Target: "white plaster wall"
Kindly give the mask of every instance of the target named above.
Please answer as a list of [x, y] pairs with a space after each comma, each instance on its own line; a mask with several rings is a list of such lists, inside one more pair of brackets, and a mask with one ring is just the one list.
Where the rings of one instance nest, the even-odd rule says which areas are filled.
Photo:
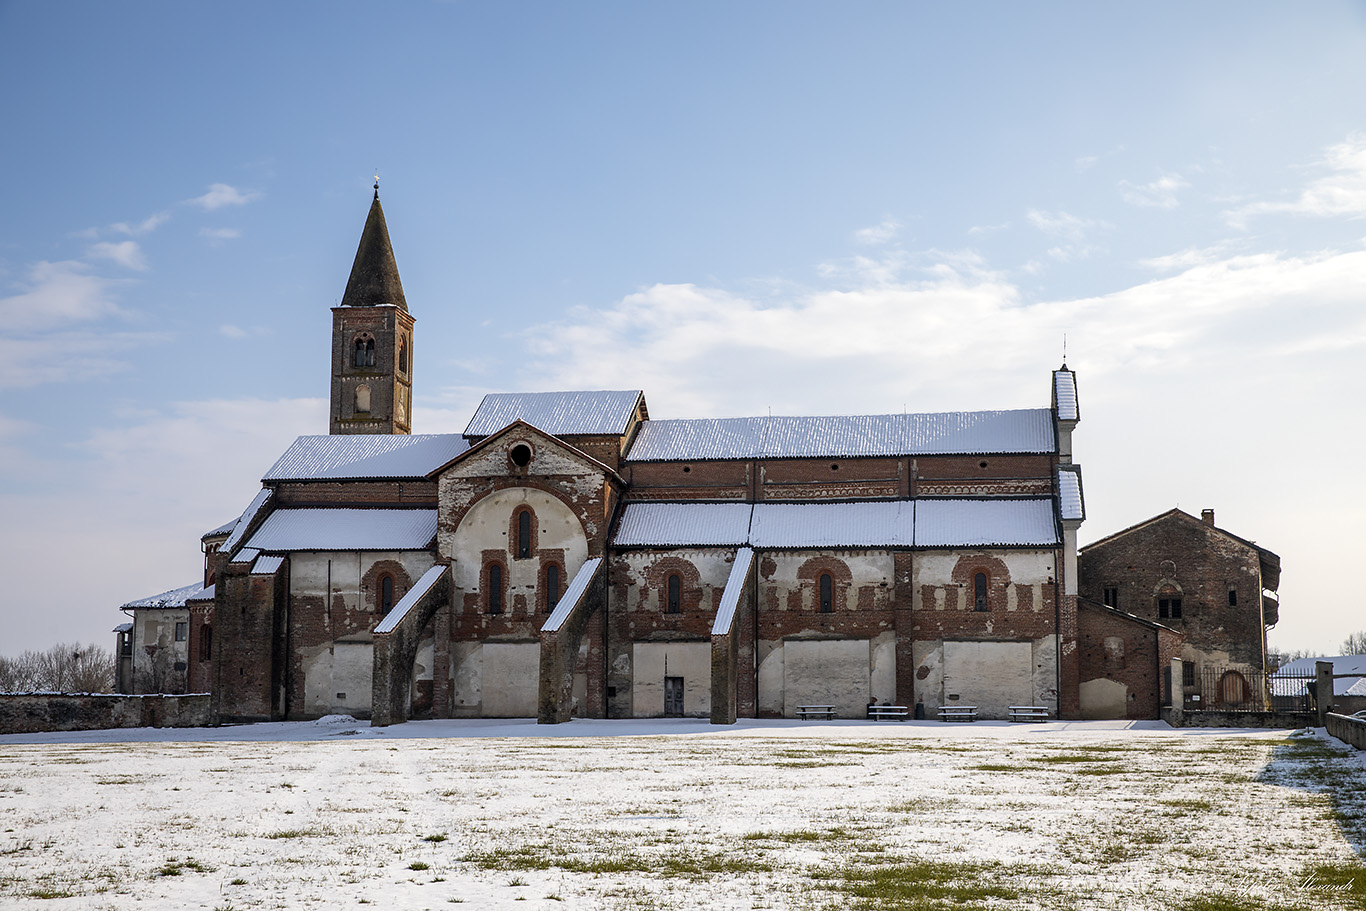
[[[894, 557], [889, 551], [867, 550], [848, 551], [831, 550], [818, 552], [823, 556], [830, 556], [841, 560], [849, 569], [852, 579], [845, 595], [845, 609], [855, 609], [858, 605], [858, 590], [863, 587], [876, 586], [878, 592], [874, 607], [881, 609], [889, 606], [894, 578]], [[814, 585], [808, 584], [803, 588], [798, 576], [801, 566], [818, 554], [809, 552], [769, 552], [764, 554], [765, 560], [772, 560], [776, 567], [774, 572], [760, 581], [761, 586], [775, 584], [779, 587], [778, 610], [788, 610], [788, 593], [795, 588], [803, 590], [803, 607], [813, 608], [818, 595]]]
[[1033, 678], [1033, 644], [1029, 642], [979, 642], [945, 641], [944, 646], [944, 705], [976, 705], [980, 717], [1008, 719], [1009, 705], [1034, 705]]
[[565, 554], [565, 576], [561, 584], [567, 586], [587, 558], [587, 541], [582, 524], [562, 501], [549, 494], [534, 488], [510, 488], [493, 493], [478, 502], [463, 518], [454, 536], [448, 542], [453, 582], [457, 593], [453, 603], [461, 604], [461, 594], [479, 590], [483, 550], [498, 550], [509, 555], [507, 566], [508, 605], [517, 593], [527, 595], [528, 603], [534, 604], [540, 561], [535, 559], [511, 559], [508, 537], [513, 510], [524, 504], [533, 509], [538, 523], [537, 549], [562, 549]]
[[353, 640], [338, 640], [325, 647], [303, 655], [304, 687], [304, 713], [312, 717], [336, 713], [368, 715], [371, 709], [373, 670], [373, 646], [369, 641]]
[[1098, 678], [1082, 682], [1079, 686], [1080, 709], [1082, 718], [1094, 720], [1107, 719], [1122, 719], [1126, 717], [1128, 694], [1127, 686], [1120, 682], [1105, 678]]
[[481, 664], [482, 717], [535, 717], [537, 713], [540, 646], [536, 643], [483, 643]]
[[479, 716], [482, 699], [482, 644], [477, 642], [464, 642], [456, 641], [451, 643], [450, 654], [453, 705], [453, 714], [457, 717], [475, 717]]
[[758, 645], [759, 666], [758, 675], [758, 709], [760, 713], [773, 713], [782, 714], [784, 709], [783, 691], [784, 671], [784, 652], [781, 642], [761, 641]]
[[[393, 561], [400, 564], [409, 577], [411, 583], [415, 583], [435, 562], [430, 551], [326, 551], [322, 552], [294, 552], [289, 555], [289, 575], [290, 595], [296, 597], [324, 597], [327, 614], [339, 594], [348, 610], [370, 609], [371, 602], [362, 599], [360, 592], [361, 579], [380, 561]], [[332, 598], [325, 598], [329, 579], [329, 563]], [[375, 623], [379, 622], [380, 616], [377, 611], [374, 615]]]
[[912, 644], [912, 654], [915, 665], [915, 698], [925, 704], [927, 718], [934, 718], [937, 710], [943, 703], [943, 643], [937, 640], [931, 641], [916, 640]]
[[894, 633], [880, 635], [874, 640], [871, 649], [870, 698], [875, 698], [879, 703], [883, 702], [894, 703], [896, 699], [896, 637]]
[[[627, 568], [626, 582], [631, 586], [642, 586], [646, 584], [646, 572], [664, 557], [675, 557], [691, 563], [698, 571], [700, 584], [703, 589], [701, 604], [702, 608], [712, 613], [728, 579], [734, 563], [734, 549], [717, 549], [713, 548], [681, 549], [662, 551], [625, 551], [619, 558]], [[650, 593], [648, 604], [661, 613], [665, 610], [667, 593], [662, 586], [656, 586]], [[630, 606], [634, 608], [636, 604], [636, 592], [628, 596]]]
[[865, 716], [867, 703], [870, 696], [870, 641], [866, 639], [847, 640], [787, 640], [783, 645], [783, 692], [784, 696], [783, 713], [785, 717], [796, 717], [797, 706], [815, 704], [834, 705], [839, 716], [845, 718], [861, 718]]
[[633, 645], [632, 714], [636, 717], [656, 717], [665, 714], [665, 676], [684, 677], [684, 714], [690, 716], [710, 716], [711, 658], [711, 646], [709, 642], [684, 642], [664, 643], [640, 642]]
[[1034, 669], [1032, 682], [1033, 700], [1028, 704], [1046, 706], [1052, 711], [1054, 717], [1057, 717], [1059, 696], [1058, 689], [1058, 638], [1054, 636], [1047, 636], [1036, 640], [1032, 644], [1032, 653]]
[[[135, 623], [132, 659], [136, 693], [183, 691], [188, 667], [190, 614], [188, 608], [165, 609], [140, 609], [134, 612]], [[176, 622], [186, 623], [186, 640], [175, 642], [174, 630]], [[186, 669], [175, 671], [176, 663], [184, 665]]]
[[[1043, 585], [1054, 576], [1055, 570], [1052, 551], [994, 551], [990, 549], [974, 549], [970, 550], [940, 551], [921, 553], [914, 557], [913, 570], [916, 576], [916, 584], [939, 586], [953, 584], [952, 570], [961, 558], [968, 555], [987, 554], [1002, 561], [1006, 566], [1013, 584]], [[1041, 603], [1036, 596], [1035, 605]]]

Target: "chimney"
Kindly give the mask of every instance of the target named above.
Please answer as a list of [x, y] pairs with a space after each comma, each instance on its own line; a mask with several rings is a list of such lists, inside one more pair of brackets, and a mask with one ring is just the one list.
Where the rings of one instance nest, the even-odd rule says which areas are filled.
[[1209, 526], [1215, 526], [1215, 513], [1213, 509], [1202, 509], [1202, 521]]

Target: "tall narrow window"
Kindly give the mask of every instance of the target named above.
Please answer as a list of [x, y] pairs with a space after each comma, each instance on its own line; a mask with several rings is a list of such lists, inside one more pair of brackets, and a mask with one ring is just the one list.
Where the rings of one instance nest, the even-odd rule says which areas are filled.
[[681, 613], [681, 576], [674, 574], [668, 577], [667, 584], [667, 601], [666, 612], [672, 614]]
[[1179, 597], [1165, 597], [1158, 600], [1158, 611], [1160, 619], [1182, 619], [1182, 599]]
[[201, 635], [199, 643], [199, 662], [206, 662], [212, 660], [212, 629], [211, 625], [206, 623], [201, 628]]
[[977, 572], [974, 576], [974, 610], [979, 611], [986, 611], [989, 609], [988, 600], [988, 578], [985, 572]]
[[365, 339], [362, 337], [357, 337], [355, 341], [353, 357], [353, 365], [357, 367], [361, 367], [365, 366], [365, 350], [366, 352]]
[[823, 613], [829, 613], [833, 611], [833, 581], [832, 576], [828, 573], [822, 573], [819, 578], [819, 611]]
[[406, 338], [401, 338], [398, 355], [398, 368], [400, 372], [407, 373], [408, 369], [408, 357], [407, 342]]
[[381, 614], [386, 614], [393, 608], [394, 602], [394, 581], [392, 576], [386, 575], [381, 577], [380, 582], [380, 591], [379, 606]]
[[546, 605], [547, 611], [553, 611], [557, 604], [560, 597], [560, 571], [558, 565], [552, 564], [546, 569]]
[[516, 553], [518, 558], [528, 558], [531, 554], [531, 511], [524, 509], [518, 514], [517, 545]]
[[355, 412], [360, 414], [369, 413], [371, 410], [371, 388], [367, 385], [362, 384], [355, 389]]
[[375, 366], [375, 343], [374, 339], [367, 339], [365, 345], [364, 366]]
[[1231, 608], [1238, 605], [1237, 589], [1229, 589], [1228, 594], [1228, 604]]
[[1103, 594], [1103, 603], [1107, 606], [1118, 608], [1118, 586], [1105, 586]]
[[187, 641], [188, 633], [188, 622], [176, 622], [174, 628], [174, 637], [176, 642], [183, 642]]
[[492, 564], [488, 571], [488, 592], [487, 596], [488, 614], [501, 614], [503, 610], [503, 574], [502, 567], [498, 564]]

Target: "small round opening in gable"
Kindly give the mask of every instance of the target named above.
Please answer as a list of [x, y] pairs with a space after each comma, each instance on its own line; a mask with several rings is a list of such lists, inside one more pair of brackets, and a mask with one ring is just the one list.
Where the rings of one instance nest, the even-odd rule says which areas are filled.
[[510, 453], [510, 457], [513, 463], [518, 467], [525, 468], [531, 460], [532, 456], [532, 451], [529, 445], [522, 443], [518, 443], [511, 448]]

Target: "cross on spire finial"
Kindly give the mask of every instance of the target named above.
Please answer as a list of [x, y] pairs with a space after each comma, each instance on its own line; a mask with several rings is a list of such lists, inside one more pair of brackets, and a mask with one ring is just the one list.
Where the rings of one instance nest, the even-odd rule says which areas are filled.
[[378, 200], [379, 178], [378, 170], [377, 168], [374, 177], [374, 199]]

